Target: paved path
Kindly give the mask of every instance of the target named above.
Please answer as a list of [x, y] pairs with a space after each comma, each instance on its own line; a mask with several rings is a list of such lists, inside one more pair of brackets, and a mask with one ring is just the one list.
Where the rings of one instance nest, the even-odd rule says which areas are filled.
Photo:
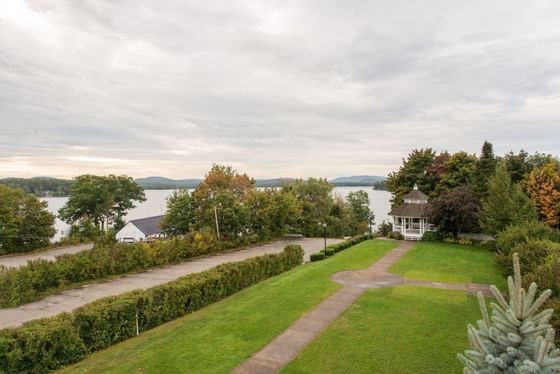
[[[48, 297], [39, 301], [13, 308], [0, 309], [0, 329], [8, 327], [16, 327], [28, 321], [40, 318], [52, 316], [64, 312], [68, 312], [101, 298], [119, 294], [137, 289], [144, 289], [172, 281], [187, 274], [203, 271], [224, 263], [238, 261], [269, 253], [280, 253], [287, 244], [300, 244], [304, 249], [307, 260], [310, 254], [323, 248], [324, 244], [323, 239], [306, 238], [301, 240], [279, 241], [238, 251], [210, 256], [182, 263], [149, 270], [145, 272], [130, 275], [110, 281], [95, 283], [66, 291]], [[328, 239], [327, 245], [343, 241], [338, 239]]]
[[89, 243], [87, 244], [83, 244], [72, 246], [67, 246], [59, 248], [36, 253], [32, 254], [14, 255], [0, 256], [0, 265], [7, 267], [18, 267], [22, 265], [26, 265], [28, 260], [35, 260], [41, 258], [50, 261], [54, 261], [56, 256], [59, 256], [65, 254], [74, 254], [86, 250], [93, 248], [93, 244]]
[[478, 284], [451, 284], [403, 279], [397, 275], [388, 273], [388, 269], [410, 250], [414, 243], [410, 242], [403, 242], [399, 246], [388, 253], [366, 270], [344, 271], [333, 274], [331, 278], [336, 282], [345, 286], [326, 299], [311, 311], [305, 314], [282, 333], [276, 337], [267, 345], [234, 370], [232, 374], [269, 374], [278, 373], [284, 366], [290, 362], [310, 343], [351, 305], [366, 289], [390, 287], [401, 284], [410, 284], [438, 288], [461, 290], [471, 293], [475, 293], [480, 290], [489, 295], [489, 286]]

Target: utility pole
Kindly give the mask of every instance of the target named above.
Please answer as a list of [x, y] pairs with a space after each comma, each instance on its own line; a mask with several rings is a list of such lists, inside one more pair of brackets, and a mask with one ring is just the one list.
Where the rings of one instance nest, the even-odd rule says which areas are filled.
[[214, 205], [215, 224], [216, 224], [217, 239], [220, 240], [220, 236], [219, 225], [218, 220], [217, 209]]

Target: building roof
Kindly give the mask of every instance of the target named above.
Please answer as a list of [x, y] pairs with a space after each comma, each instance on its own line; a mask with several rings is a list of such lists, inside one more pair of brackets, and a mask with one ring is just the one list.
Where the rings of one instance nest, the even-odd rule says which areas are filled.
[[139, 219], [128, 221], [135, 226], [147, 236], [154, 235], [164, 231], [158, 226], [160, 222], [164, 215], [155, 216]]
[[427, 204], [409, 203], [405, 203], [402, 204], [393, 208], [389, 214], [391, 216], [408, 217], [419, 218], [426, 217], [426, 212]]

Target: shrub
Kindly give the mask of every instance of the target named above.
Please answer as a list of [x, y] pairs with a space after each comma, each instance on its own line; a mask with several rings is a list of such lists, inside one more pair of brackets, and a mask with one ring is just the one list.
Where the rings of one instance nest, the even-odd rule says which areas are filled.
[[377, 233], [379, 236], [386, 237], [393, 231], [393, 225], [392, 223], [383, 221], [378, 227], [377, 229]]
[[326, 256], [333, 256], [335, 254], [335, 250], [332, 248], [326, 248], [325, 252]]
[[388, 237], [392, 239], [399, 240], [404, 240], [404, 236], [399, 232], [398, 231], [394, 231], [390, 233], [389, 233]]
[[310, 261], [313, 262], [322, 260], [326, 258], [326, 256], [324, 252], [317, 252], [310, 255]]
[[496, 242], [497, 250], [507, 255], [512, 249], [516, 245], [520, 243], [524, 243], [531, 239], [538, 240], [549, 240], [555, 242], [560, 242], [560, 230], [552, 229], [544, 223], [540, 221], [529, 222], [522, 225], [508, 226], [503, 232], [499, 233]]
[[552, 254], [543, 260], [541, 265], [537, 266], [532, 273], [528, 275], [526, 280], [529, 284], [533, 282], [537, 283], [543, 289], [551, 289], [554, 295], [560, 295], [560, 252], [556, 249]]
[[[503, 252], [497, 252], [496, 261], [501, 267], [506, 276], [513, 274], [512, 262], [513, 260], [513, 253], [518, 253], [521, 266], [525, 269], [529, 277], [538, 267], [544, 263], [549, 255], [555, 252], [560, 254], [560, 244], [552, 242], [548, 240], [533, 240], [531, 239], [526, 242], [522, 242], [515, 245], [511, 251]], [[540, 285], [542, 282], [538, 282]]]
[[422, 241], [438, 241], [442, 240], [442, 236], [440, 233], [433, 231], [426, 231], [423, 235], [422, 237]]
[[79, 360], [86, 354], [106, 347], [135, 335], [137, 320], [140, 331], [144, 331], [199, 309], [260, 281], [291, 269], [301, 264], [304, 252], [300, 246], [288, 245], [281, 254], [270, 254], [252, 258], [239, 262], [224, 264], [204, 272], [188, 275], [172, 282], [145, 290], [135, 291], [118, 296], [101, 299], [76, 310], [72, 313], [30, 322], [18, 328], [0, 331], [0, 373], [47, 372]]

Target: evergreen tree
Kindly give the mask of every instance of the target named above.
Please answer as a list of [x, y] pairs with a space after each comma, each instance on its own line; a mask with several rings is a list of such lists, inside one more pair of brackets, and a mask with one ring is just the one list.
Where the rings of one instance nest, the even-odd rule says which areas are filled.
[[491, 235], [495, 235], [504, 230], [508, 225], [515, 224], [519, 224], [536, 219], [536, 212], [532, 203], [522, 190], [519, 184], [513, 184], [509, 173], [505, 164], [502, 162], [497, 165], [495, 173], [490, 179], [488, 185], [488, 193], [482, 204], [482, 209], [480, 221], [480, 225], [484, 232]]
[[479, 199], [483, 199], [485, 197], [488, 190], [488, 184], [489, 180], [495, 172], [497, 161], [493, 151], [493, 145], [487, 141], [485, 141], [482, 147], [481, 153], [476, 164], [472, 179], [472, 188], [474, 193]]
[[493, 316], [489, 316], [484, 298], [479, 291], [478, 295], [479, 303], [483, 319], [478, 321], [478, 328], [468, 324], [468, 336], [471, 348], [458, 356], [459, 360], [465, 365], [464, 374], [491, 374], [496, 373], [529, 374], [534, 373], [551, 374], [560, 372], [560, 351], [554, 345], [554, 330], [550, 323], [553, 313], [553, 309], [539, 310], [551, 295], [551, 290], [546, 290], [537, 298], [537, 285], [533, 282], [527, 290], [523, 289], [518, 256], [514, 253], [514, 277], [508, 277], [508, 285], [509, 303], [495, 286], [491, 286], [491, 291], [498, 303], [491, 303]]

